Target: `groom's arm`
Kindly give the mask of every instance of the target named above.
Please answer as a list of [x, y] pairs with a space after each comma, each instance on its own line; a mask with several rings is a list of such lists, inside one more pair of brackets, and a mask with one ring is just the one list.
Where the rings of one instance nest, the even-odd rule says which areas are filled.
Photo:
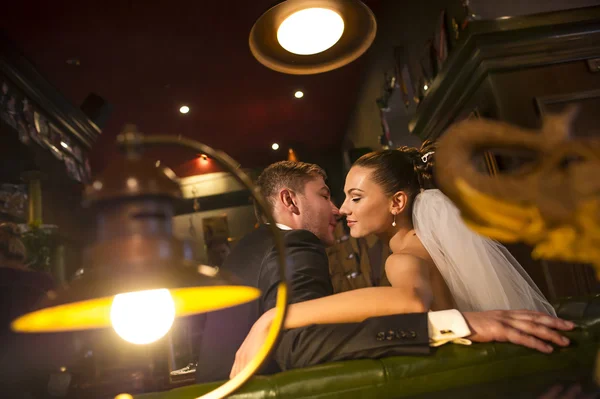
[[[424, 314], [403, 314], [366, 319], [363, 323], [311, 326], [284, 332], [275, 355], [281, 369], [286, 369], [310, 366], [326, 362], [365, 358], [374, 358], [398, 355], [427, 353], [429, 345], [437, 346], [450, 342], [465, 344], [470, 344], [470, 340], [477, 342], [509, 342], [538, 350], [548, 354], [554, 350], [548, 343], [563, 346], [569, 345], [569, 340], [561, 335], [561, 331], [568, 331], [574, 328], [573, 323], [540, 312], [528, 311], [490, 311], [461, 313], [456, 310], [446, 310]], [[392, 334], [394, 327], [403, 327], [416, 326], [414, 341], [388, 339], [398, 334]], [[382, 335], [380, 330], [375, 337], [378, 342], [384, 335], [384, 340], [375, 345], [370, 338], [376, 330], [390, 328]]]
[[430, 354], [427, 313], [415, 313], [371, 318], [359, 323], [352, 323], [321, 325], [313, 325], [283, 332], [280, 342], [275, 353], [275, 358], [282, 370], [311, 366], [321, 363], [364, 358], [375, 358], [399, 355], [425, 355]]

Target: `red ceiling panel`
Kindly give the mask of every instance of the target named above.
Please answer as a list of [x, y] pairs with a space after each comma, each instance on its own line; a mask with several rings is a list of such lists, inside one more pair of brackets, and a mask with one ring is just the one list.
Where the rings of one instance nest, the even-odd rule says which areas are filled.
[[[162, 133], [189, 136], [228, 153], [246, 167], [259, 167], [285, 157], [287, 146], [293, 143], [306, 151], [326, 151], [339, 147], [360, 83], [364, 57], [336, 71], [310, 76], [285, 75], [265, 68], [252, 57], [248, 47], [248, 34], [255, 20], [273, 4], [273, 0], [203, 1], [57, 1], [51, 2], [14, 2], [4, 7], [3, 28], [47, 79], [73, 103], [79, 105], [91, 91], [105, 98], [113, 107], [112, 114], [92, 154], [92, 165], [95, 171], [102, 169], [115, 154], [113, 140], [125, 123], [135, 123], [145, 133]], [[173, 168], [191, 159], [195, 155], [176, 150], [165, 150], [152, 154]], [[185, 116], [178, 112], [180, 104], [187, 104], [192, 110]], [[303, 99], [295, 99], [293, 94], [298, 88], [306, 93]], [[281, 143], [279, 152], [271, 151], [271, 142]], [[67, 60], [77, 58], [80, 66], [70, 65]], [[378, 1], [366, 2], [373, 7]]]

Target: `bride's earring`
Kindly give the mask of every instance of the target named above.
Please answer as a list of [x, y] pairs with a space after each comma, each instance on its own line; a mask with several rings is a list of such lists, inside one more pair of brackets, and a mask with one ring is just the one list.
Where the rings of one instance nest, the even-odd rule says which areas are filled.
[[393, 214], [394, 218], [393, 219], [392, 226], [395, 227], [396, 225], [396, 214]]

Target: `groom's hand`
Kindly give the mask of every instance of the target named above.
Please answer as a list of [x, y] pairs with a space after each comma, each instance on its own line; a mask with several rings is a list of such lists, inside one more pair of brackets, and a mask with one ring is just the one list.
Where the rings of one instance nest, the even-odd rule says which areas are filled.
[[545, 353], [551, 353], [554, 349], [546, 342], [551, 342], [560, 346], [566, 346], [570, 343], [568, 339], [555, 330], [569, 331], [575, 327], [573, 323], [539, 312], [524, 310], [518, 311], [501, 311], [465, 312], [463, 315], [472, 333], [468, 338], [476, 342], [489, 342], [493, 341], [504, 342], [509, 342], [538, 350]]

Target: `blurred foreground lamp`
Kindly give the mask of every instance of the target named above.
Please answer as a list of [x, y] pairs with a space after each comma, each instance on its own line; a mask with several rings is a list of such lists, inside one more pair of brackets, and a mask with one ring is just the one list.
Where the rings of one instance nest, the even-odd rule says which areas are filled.
[[321, 73], [342, 67], [360, 57], [371, 45], [376, 35], [376, 20], [371, 10], [359, 0], [286, 0], [268, 10], [255, 23], [250, 33], [249, 43], [252, 54], [262, 65], [279, 72], [300, 75]]
[[210, 156], [231, 172], [237, 181], [249, 189], [269, 220], [279, 254], [281, 279], [277, 299], [277, 316], [259, 353], [238, 376], [202, 397], [220, 398], [230, 394], [253, 375], [268, 355], [281, 329], [286, 309], [287, 291], [283, 242], [263, 198], [233, 160], [225, 154], [195, 141], [171, 136], [144, 136], [136, 132], [135, 126], [128, 126], [118, 138], [118, 144], [126, 150], [125, 160], [111, 164], [105, 173], [86, 189], [85, 202], [95, 209], [97, 216], [97, 239], [86, 251], [86, 272], [67, 289], [47, 295], [40, 308], [13, 321], [12, 328], [15, 332], [28, 333], [59, 332], [113, 327], [120, 337], [134, 344], [148, 344], [161, 338], [169, 331], [175, 318], [221, 309], [252, 301], [261, 295], [257, 288], [242, 285], [222, 272], [206, 274], [190, 259], [184, 257], [183, 243], [172, 237], [173, 201], [181, 196], [180, 186], [161, 169], [141, 157], [142, 147], [175, 145]]
[[[435, 174], [439, 187], [456, 205], [466, 223], [476, 232], [504, 242], [524, 242], [534, 247], [532, 255], [535, 258], [591, 264], [596, 268], [596, 276], [600, 280], [600, 162], [600, 139], [594, 136], [570, 138], [571, 125], [576, 115], [576, 108], [569, 108], [559, 114], [544, 116], [542, 130], [532, 130], [514, 126], [504, 122], [481, 119], [464, 121], [451, 126], [438, 143]], [[492, 176], [477, 169], [472, 161], [486, 151], [508, 155], [523, 160], [517, 170], [505, 171]]]
[[[600, 138], [593, 136], [571, 137], [570, 133], [578, 110], [571, 106], [559, 114], [544, 116], [542, 130], [532, 130], [497, 121], [483, 119], [462, 121], [450, 127], [438, 143], [435, 172], [436, 181], [441, 189], [456, 205], [466, 223], [476, 232], [503, 242], [524, 242], [534, 247], [532, 254], [533, 258], [591, 264], [595, 268], [597, 280], [600, 280], [600, 172]], [[472, 161], [486, 151], [524, 159], [517, 170], [505, 171], [492, 176], [477, 169]], [[600, 350], [597, 354], [594, 376], [596, 384], [600, 384]]]

